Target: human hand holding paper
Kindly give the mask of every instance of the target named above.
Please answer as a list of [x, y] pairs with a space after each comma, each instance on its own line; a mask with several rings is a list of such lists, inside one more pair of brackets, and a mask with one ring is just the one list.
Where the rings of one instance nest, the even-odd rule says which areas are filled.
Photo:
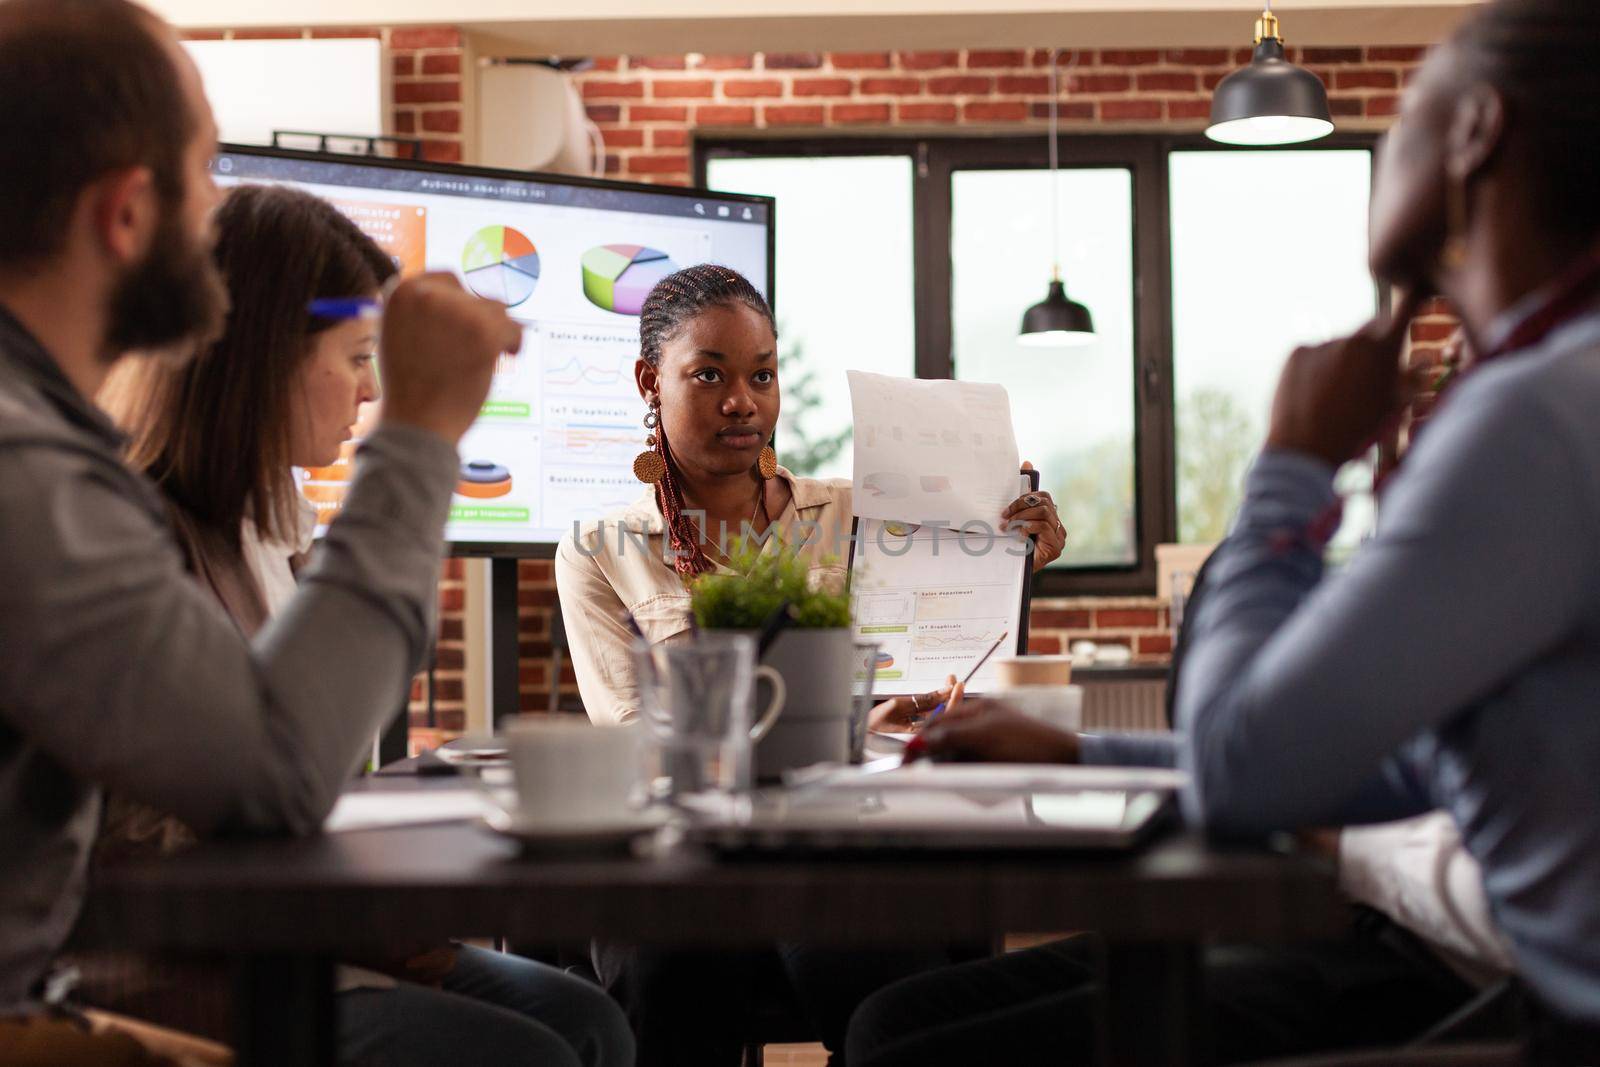
[[[876, 692], [901, 693], [938, 689], [952, 671], [965, 672], [1004, 635], [1020, 633], [1031, 554], [1026, 523], [1043, 519], [1020, 512], [1045, 505], [1047, 500], [1020, 477], [1009, 399], [1003, 387], [976, 383], [898, 379], [860, 372], [849, 372], [855, 416], [855, 513], [859, 518], [851, 565], [856, 637], [880, 646], [872, 683]], [[971, 683], [978, 692], [994, 685], [993, 671], [985, 669]], [[1017, 529], [1001, 530], [1009, 508]]]

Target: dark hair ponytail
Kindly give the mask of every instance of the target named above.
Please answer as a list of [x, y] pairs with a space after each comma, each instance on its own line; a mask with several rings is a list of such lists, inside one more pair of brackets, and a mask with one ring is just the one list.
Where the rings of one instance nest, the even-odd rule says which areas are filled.
[[[744, 305], [762, 316], [776, 335], [776, 325], [770, 306], [758, 290], [739, 272], [715, 264], [702, 264], [680, 270], [659, 281], [646, 298], [640, 312], [640, 357], [653, 367], [659, 367], [662, 347], [696, 317], [710, 308]], [[700, 545], [693, 525], [683, 514], [684, 501], [662, 421], [653, 431], [665, 466], [664, 476], [656, 485], [657, 498], [665, 523], [668, 541], [673, 550], [675, 570], [687, 581], [715, 567]]]

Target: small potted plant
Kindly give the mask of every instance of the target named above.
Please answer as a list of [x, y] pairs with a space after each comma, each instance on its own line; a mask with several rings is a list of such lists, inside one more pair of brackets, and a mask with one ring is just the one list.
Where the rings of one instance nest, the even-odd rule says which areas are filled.
[[812, 565], [794, 549], [780, 542], [774, 550], [763, 551], [760, 544], [741, 540], [733, 545], [728, 557], [731, 571], [702, 575], [690, 587], [693, 618], [701, 629], [759, 632], [783, 609], [786, 623], [761, 660], [782, 675], [787, 695], [776, 723], [756, 747], [755, 770], [758, 779], [774, 779], [785, 770], [824, 761], [845, 762], [849, 756], [853, 681], [856, 673], [848, 588], [831, 588], [812, 574]]

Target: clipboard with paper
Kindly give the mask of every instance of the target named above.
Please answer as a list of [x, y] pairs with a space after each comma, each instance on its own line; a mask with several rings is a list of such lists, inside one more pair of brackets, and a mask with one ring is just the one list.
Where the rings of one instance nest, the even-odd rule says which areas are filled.
[[[1022, 534], [998, 530], [1001, 510], [1020, 494], [1039, 487], [1037, 471], [1020, 472], [1008, 396], [1002, 386], [945, 380], [902, 379], [851, 370], [849, 378], [854, 414], [854, 525], [850, 561], [854, 638], [878, 645], [874, 672], [865, 661], [857, 666], [858, 682], [872, 674], [875, 697], [931, 691], [944, 685], [949, 675], [964, 676], [998, 637], [1009, 634], [997, 656], [1025, 652], [1031, 583], [1031, 545]], [[974, 676], [968, 689], [977, 694], [995, 686], [993, 657]]]

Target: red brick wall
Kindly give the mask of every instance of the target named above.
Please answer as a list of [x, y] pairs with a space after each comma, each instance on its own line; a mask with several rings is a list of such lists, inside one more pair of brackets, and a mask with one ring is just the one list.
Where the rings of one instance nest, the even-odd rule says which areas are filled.
[[[968, 135], [1041, 130], [1048, 118], [1050, 52], [1031, 50], [603, 57], [577, 78], [589, 112], [607, 140], [607, 174], [629, 180], [689, 185], [694, 136], [857, 134], [887, 130]], [[1249, 56], [1248, 49], [1148, 49], [1065, 52], [1061, 58], [1059, 114], [1064, 129], [1074, 132], [1199, 131], [1207, 124], [1211, 89]], [[1080, 638], [1125, 644], [1142, 660], [1164, 660], [1172, 650], [1168, 606], [1156, 598], [1037, 598], [1030, 624], [1030, 645], [1034, 652], [1056, 654]], [[1399, 93], [1423, 57], [1422, 47], [1290, 48], [1291, 58], [1312, 68], [1329, 88], [1332, 112], [1344, 126], [1381, 131], [1397, 112]], [[1451, 320], [1435, 315], [1418, 323], [1415, 360], [1437, 359], [1432, 338]], [[525, 572], [523, 596], [537, 590]], [[545, 696], [524, 686], [524, 701]]]
[[[861, 133], [889, 129], [960, 133], [1004, 132], [1041, 126], [1049, 115], [1048, 50], [1034, 50], [604, 57], [578, 79], [592, 119], [601, 127], [608, 145], [607, 173], [631, 180], [687, 184], [692, 174], [691, 142], [697, 133]], [[1206, 126], [1211, 89], [1248, 56], [1248, 50], [1211, 49], [1082, 51], [1062, 54], [1060, 118], [1073, 131], [1198, 130]], [[1398, 93], [1422, 56], [1422, 48], [1291, 48], [1291, 55], [1325, 80], [1336, 120], [1380, 129], [1397, 110]]]
[[[439, 587], [439, 628], [434, 657], [434, 690], [432, 695], [439, 728], [454, 732], [464, 729], [464, 683], [465, 649], [464, 641], [465, 563], [458, 558], [445, 561]], [[429, 700], [426, 670], [413, 679], [411, 690], [411, 720], [414, 728], [427, 728]]]
[[1433, 300], [1423, 306], [1417, 319], [1413, 321], [1410, 331], [1409, 365], [1413, 367], [1439, 367], [1444, 347], [1454, 335], [1459, 327], [1459, 322], [1450, 306], [1444, 300]]
[[[1048, 116], [1048, 51], [1038, 49], [604, 57], [576, 78], [591, 116], [607, 139], [607, 174], [631, 180], [684, 185], [691, 181], [693, 139], [700, 134], [856, 134], [886, 131], [970, 134], [1039, 131]], [[1080, 51], [1062, 56], [1060, 112], [1063, 128], [1077, 133], [1201, 129], [1206, 125], [1210, 90], [1231, 70], [1248, 59], [1248, 50], [1220, 49]], [[395, 133], [423, 137], [427, 158], [452, 162], [463, 158], [463, 37], [453, 27], [339, 30], [339, 34], [382, 39], [394, 73]], [[1398, 95], [1422, 56], [1421, 47], [1291, 48], [1291, 58], [1310, 67], [1328, 84], [1334, 117], [1349, 128], [1382, 129], [1397, 111]], [[1036, 600], [1031, 643], [1037, 652], [1059, 652], [1079, 637], [1123, 643], [1144, 659], [1163, 659], [1171, 649], [1166, 605], [1153, 598]], [[525, 560], [519, 569], [520, 687], [523, 707], [544, 707], [549, 691], [549, 621], [557, 603], [550, 563]], [[441, 635], [434, 696], [440, 727], [459, 730], [462, 724], [462, 564], [452, 561], [441, 584]], [[1437, 312], [1414, 327], [1415, 361], [1434, 361], [1450, 320]], [[278, 30], [206, 35], [216, 38], [324, 36], [326, 31]], [[575, 704], [576, 690], [569, 664], [560, 679], [564, 703]], [[413, 724], [424, 724], [421, 679], [413, 687]]]

